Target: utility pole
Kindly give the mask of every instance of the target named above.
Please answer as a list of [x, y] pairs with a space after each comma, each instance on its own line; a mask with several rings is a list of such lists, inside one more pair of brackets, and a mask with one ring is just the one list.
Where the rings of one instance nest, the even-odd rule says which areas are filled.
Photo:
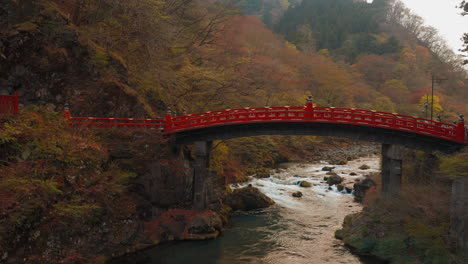
[[433, 120], [434, 102], [434, 89], [435, 83], [440, 84], [442, 81], [449, 80], [445, 78], [437, 78], [432, 72], [432, 87], [431, 91], [432, 95], [431, 96], [431, 120]]
[[429, 104], [428, 100], [428, 96], [426, 93], [426, 101], [424, 103], [424, 107], [423, 111], [425, 115], [425, 119], [429, 118], [428, 117], [428, 110]]

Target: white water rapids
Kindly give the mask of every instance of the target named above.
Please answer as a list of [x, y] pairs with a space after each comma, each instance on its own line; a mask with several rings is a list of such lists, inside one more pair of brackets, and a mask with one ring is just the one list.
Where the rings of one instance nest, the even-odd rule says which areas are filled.
[[[341, 227], [344, 217], [349, 214], [361, 211], [363, 206], [353, 201], [354, 196], [343, 191], [339, 192], [336, 186], [332, 186], [330, 191], [328, 184], [324, 181], [327, 171], [322, 171], [323, 166], [335, 167], [334, 172], [344, 178], [343, 185], [352, 187], [356, 179], [362, 179], [364, 175], [374, 172], [378, 172], [380, 167], [380, 159], [376, 155], [351, 161], [345, 165], [330, 165], [326, 162], [314, 163], [295, 163], [285, 164], [286, 168], [276, 172], [268, 178], [260, 179], [253, 178], [248, 184], [258, 188], [264, 193], [275, 201], [282, 219], [278, 221], [278, 225], [285, 225], [286, 227], [276, 229], [267, 239], [275, 240], [280, 244], [276, 249], [265, 254], [259, 262], [264, 263], [288, 264], [297, 263], [363, 263], [360, 259], [352, 254], [344, 247], [342, 242], [334, 238], [334, 232]], [[307, 181], [314, 185], [310, 188], [302, 188], [297, 183], [301, 181]], [[300, 198], [292, 197], [292, 192], [301, 191], [304, 195]], [[371, 169], [361, 171], [359, 167], [364, 164], [370, 165]], [[350, 176], [351, 171], [358, 175]]]
[[[359, 258], [346, 249], [341, 241], [334, 238], [334, 232], [341, 227], [344, 217], [349, 214], [362, 210], [362, 205], [353, 202], [353, 195], [338, 191], [334, 185], [331, 191], [323, 179], [326, 173], [322, 168], [330, 165], [323, 163], [297, 163], [285, 164], [285, 168], [273, 174], [270, 178], [258, 179], [252, 177], [250, 182], [237, 187], [252, 184], [274, 200], [277, 204], [267, 209], [232, 217], [232, 222], [226, 229], [222, 236], [214, 240], [167, 243], [122, 259], [112, 263], [117, 264], [258, 264], [303, 264], [342, 263], [351, 264], [358, 263], [373, 264], [381, 262], [373, 260]], [[355, 180], [379, 169], [379, 159], [376, 155], [352, 161], [345, 165], [332, 165], [335, 173], [345, 178], [343, 184], [352, 186]], [[294, 183], [304, 180], [314, 185], [310, 188], [303, 188]], [[292, 197], [292, 192], [301, 191], [304, 197], [298, 198]], [[360, 171], [359, 167], [364, 164], [370, 165], [371, 169]], [[352, 171], [357, 176], [349, 176]]]

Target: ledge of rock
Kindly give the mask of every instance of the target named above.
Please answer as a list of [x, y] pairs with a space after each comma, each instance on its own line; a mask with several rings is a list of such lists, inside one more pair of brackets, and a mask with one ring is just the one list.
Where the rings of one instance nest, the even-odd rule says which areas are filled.
[[373, 187], [377, 186], [375, 182], [372, 180], [368, 178], [365, 179], [354, 184], [354, 189], [355, 201], [360, 202], [362, 201], [367, 191], [368, 190], [372, 187]]
[[244, 187], [246, 188], [237, 189], [232, 192], [225, 197], [224, 204], [229, 206], [234, 210], [251, 210], [269, 207], [274, 204], [274, 201], [261, 192], [260, 190], [254, 187]]

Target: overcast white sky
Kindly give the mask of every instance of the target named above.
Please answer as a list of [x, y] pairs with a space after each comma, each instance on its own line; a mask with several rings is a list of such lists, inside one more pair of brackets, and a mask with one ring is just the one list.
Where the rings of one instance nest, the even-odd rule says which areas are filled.
[[468, 16], [462, 17], [460, 14], [462, 10], [455, 7], [460, 4], [461, 0], [402, 0], [406, 5], [406, 6], [425, 19], [427, 24], [433, 26], [439, 30], [441, 36], [442, 36], [447, 40], [449, 45], [453, 48], [455, 52], [459, 53], [458, 51], [462, 46], [462, 42], [461, 38], [464, 32], [468, 32]]
[[406, 6], [425, 19], [426, 24], [434, 27], [438, 29], [441, 36], [444, 37], [456, 53], [461, 53], [457, 51], [462, 47], [462, 42], [461, 38], [464, 32], [468, 32], [468, 16], [463, 17], [460, 14], [462, 10], [455, 7], [460, 4], [461, 0], [401, 0]]

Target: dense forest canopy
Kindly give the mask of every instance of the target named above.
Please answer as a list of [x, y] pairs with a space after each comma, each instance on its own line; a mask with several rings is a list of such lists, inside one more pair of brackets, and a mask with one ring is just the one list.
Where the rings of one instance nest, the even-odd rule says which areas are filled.
[[[433, 27], [428, 26], [399, 0], [375, 0], [371, 3], [356, 0], [76, 0], [2, 0], [0, 7], [0, 94], [19, 92], [23, 112], [16, 118], [12, 118], [0, 128], [0, 180], [6, 203], [0, 206], [0, 251], [18, 248], [23, 252], [25, 241], [31, 244], [32, 227], [42, 225], [46, 234], [63, 233], [70, 239], [80, 241], [81, 232], [98, 236], [94, 241], [101, 242], [100, 233], [82, 227], [121, 217], [122, 227], [129, 227], [128, 218], [136, 216], [135, 202], [127, 191], [127, 183], [148, 170], [143, 163], [153, 163], [153, 159], [178, 167], [168, 171], [170, 178], [186, 166], [164, 156], [173, 151], [161, 147], [169, 144], [152, 130], [133, 136], [122, 135], [122, 142], [112, 134], [100, 138], [91, 131], [68, 129], [60, 113], [68, 102], [73, 116], [126, 117], [163, 117], [170, 107], [172, 115], [256, 106], [303, 105], [308, 95], [313, 95], [313, 105], [370, 109], [424, 117], [428, 115], [426, 105], [433, 104], [436, 113], [443, 121], [452, 123], [468, 110], [468, 77], [461, 59], [451, 50]], [[304, 159], [329, 147], [345, 147], [343, 142], [311, 137], [302, 138], [268, 136], [246, 138], [217, 143], [212, 155], [211, 169], [218, 171], [217, 180], [223, 183], [236, 181], [254, 173], [251, 169], [258, 169], [291, 159]], [[465, 171], [466, 152], [453, 162], [446, 163], [445, 169], [455, 176]], [[47, 255], [43, 249], [53, 240], [45, 238], [40, 247], [31, 248], [33, 257]], [[53, 257], [61, 263], [71, 263], [64, 255], [75, 249], [63, 243], [63, 253]], [[447, 80], [436, 84], [434, 101], [430, 97], [433, 76]], [[127, 140], [131, 149], [119, 149], [111, 156], [110, 149]], [[468, 4], [464, 0], [460, 5], [466, 15]], [[129, 163], [126, 159], [127, 153], [137, 159]], [[465, 35], [465, 52], [468, 52], [468, 35]], [[148, 216], [154, 214], [150, 203]]]
[[[40, 16], [28, 9], [27, 1], [11, 1], [0, 9], [15, 18], [0, 22], [6, 29], [3, 34], [12, 41], [14, 34], [36, 34], [42, 38], [45, 50], [32, 52], [53, 52], [69, 58], [72, 53], [64, 53], [70, 40], [86, 47], [86, 56], [82, 57], [82, 62], [94, 75], [89, 84], [102, 91], [103, 84], [122, 90], [143, 105], [147, 116], [161, 115], [169, 106], [178, 113], [260, 105], [283, 105], [302, 104], [306, 94], [313, 93], [316, 104], [368, 108], [423, 116], [420, 101], [429, 92], [431, 73], [449, 79], [436, 89], [444, 119], [455, 119], [457, 114], [465, 111], [467, 94], [466, 73], [459, 58], [450, 50], [434, 28], [424, 25], [422, 19], [396, 0], [378, 0], [370, 4], [364, 1], [340, 0], [333, 1], [323, 0], [294, 1], [280, 0], [206, 1], [193, 0], [137, 1], [84, 0], [75, 1], [40, 0], [34, 8], [43, 10]], [[56, 82], [43, 83], [56, 93], [66, 92], [65, 97], [69, 98], [76, 85], [67, 89], [58, 88]], [[6, 63], [1, 70], [6, 74], [9, 70], [12, 83], [20, 79]], [[51, 63], [36, 64], [36, 72], [46, 72]], [[0, 52], [6, 52], [12, 45], [5, 41]], [[27, 89], [26, 84], [22, 84], [15, 89]], [[79, 110], [79, 104], [72, 101], [72, 106]]]

